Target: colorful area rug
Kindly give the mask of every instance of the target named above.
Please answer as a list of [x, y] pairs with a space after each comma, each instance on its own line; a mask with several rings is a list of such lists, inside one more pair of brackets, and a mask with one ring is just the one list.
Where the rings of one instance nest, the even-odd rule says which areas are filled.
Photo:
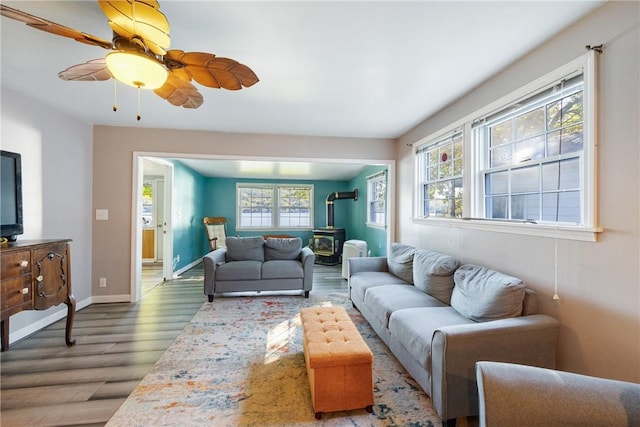
[[[398, 362], [344, 295], [312, 294], [308, 300], [298, 296], [267, 296], [217, 297], [213, 303], [205, 303], [190, 323], [136, 388], [106, 426], [307, 426], [319, 425], [334, 426], [438, 426], [442, 423], [430, 405], [429, 399]], [[374, 354], [374, 389], [375, 403], [373, 415], [363, 409], [323, 414], [319, 422], [314, 416], [302, 347], [302, 333], [299, 316], [300, 308], [315, 305], [343, 305]]]

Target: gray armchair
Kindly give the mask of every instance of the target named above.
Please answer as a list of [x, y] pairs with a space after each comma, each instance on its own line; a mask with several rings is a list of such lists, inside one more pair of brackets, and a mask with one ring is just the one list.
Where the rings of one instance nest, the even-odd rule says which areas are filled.
[[482, 361], [476, 363], [476, 371], [479, 401], [479, 418], [481, 427], [510, 427], [516, 425], [525, 425], [530, 427], [603, 426], [640, 426], [640, 384], [612, 380], [548, 369], [507, 363]]

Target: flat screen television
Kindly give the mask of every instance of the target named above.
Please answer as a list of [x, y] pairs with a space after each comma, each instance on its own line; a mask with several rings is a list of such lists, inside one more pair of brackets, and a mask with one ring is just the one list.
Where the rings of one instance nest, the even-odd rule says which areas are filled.
[[22, 189], [21, 154], [5, 151], [0, 151], [0, 228], [2, 238], [5, 238], [10, 241], [15, 241], [18, 235], [23, 234]]

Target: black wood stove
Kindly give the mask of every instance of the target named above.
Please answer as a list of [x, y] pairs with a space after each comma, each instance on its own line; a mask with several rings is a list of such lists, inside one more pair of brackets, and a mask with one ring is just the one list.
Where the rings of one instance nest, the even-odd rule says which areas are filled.
[[329, 194], [326, 201], [327, 209], [327, 227], [313, 230], [313, 250], [315, 254], [317, 264], [328, 265], [338, 265], [341, 261], [341, 257], [346, 234], [344, 228], [334, 228], [334, 208], [333, 204], [335, 199], [350, 199], [357, 200], [358, 193], [357, 189], [351, 192], [337, 192]]

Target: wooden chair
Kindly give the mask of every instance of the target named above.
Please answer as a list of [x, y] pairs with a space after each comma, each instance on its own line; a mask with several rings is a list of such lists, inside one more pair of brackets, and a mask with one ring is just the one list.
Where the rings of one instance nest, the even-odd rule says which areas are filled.
[[227, 226], [227, 221], [225, 217], [204, 217], [203, 220], [204, 226], [206, 230], [210, 248], [211, 252], [212, 251], [220, 247], [225, 247], [227, 232], [226, 228]]

